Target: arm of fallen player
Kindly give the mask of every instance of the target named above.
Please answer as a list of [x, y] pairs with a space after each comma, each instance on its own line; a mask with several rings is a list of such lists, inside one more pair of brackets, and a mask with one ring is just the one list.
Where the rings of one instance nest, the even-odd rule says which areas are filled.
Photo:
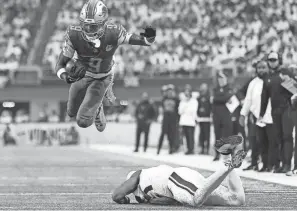
[[150, 205], [151, 204], [158, 205], [180, 205], [182, 204], [174, 199], [163, 196], [158, 198], [153, 198], [149, 200]]
[[136, 190], [138, 186], [139, 182], [139, 178], [141, 171], [137, 171], [127, 180], [123, 183], [117, 188], [114, 191], [112, 195], [112, 199], [117, 203], [122, 204], [126, 204], [130, 203], [130, 199], [126, 196], [128, 195]]

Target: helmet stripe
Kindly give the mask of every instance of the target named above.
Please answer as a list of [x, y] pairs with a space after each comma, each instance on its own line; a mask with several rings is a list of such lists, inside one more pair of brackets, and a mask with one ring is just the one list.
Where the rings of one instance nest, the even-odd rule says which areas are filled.
[[93, 19], [95, 14], [96, 6], [98, 2], [98, 0], [90, 0], [87, 8], [87, 18], [89, 19]]

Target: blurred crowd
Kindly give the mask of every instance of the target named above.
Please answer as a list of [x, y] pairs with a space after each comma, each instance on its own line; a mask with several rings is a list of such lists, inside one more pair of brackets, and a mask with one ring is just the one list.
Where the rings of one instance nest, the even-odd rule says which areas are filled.
[[0, 36], [0, 70], [12, 70], [16, 69], [29, 53], [31, 49], [30, 43], [32, 36], [32, 31], [37, 29], [36, 28], [35, 24], [38, 24], [35, 20], [37, 12], [40, 10], [42, 0], [1, 0], [0, 17], [0, 29], [1, 27]]
[[[149, 48], [126, 46], [115, 55], [117, 64], [116, 71], [118, 76], [122, 77], [128, 73], [141, 74], [151, 76], [163, 74], [200, 74], [204, 67], [216, 67], [220, 64], [225, 64], [231, 61], [246, 73], [246, 69], [251, 70], [251, 65], [245, 61], [251, 60], [270, 50], [280, 50], [284, 54], [283, 58], [285, 63], [297, 62], [296, 54], [297, 50], [296, 30], [297, 16], [297, 3], [293, 0], [250, 0], [246, 1], [234, 0], [205, 0], [201, 1], [181, 0], [145, 0], [117, 1], [111, 0], [105, 2], [109, 9], [111, 19], [123, 25], [131, 32], [139, 32], [146, 24], [156, 26], [158, 30], [157, 41], [154, 46]], [[67, 0], [60, 12], [56, 22], [56, 30], [47, 46], [46, 52], [44, 56], [44, 62], [51, 65], [52, 70], [59, 54], [65, 30], [68, 24], [77, 24], [78, 15], [84, 1]]]

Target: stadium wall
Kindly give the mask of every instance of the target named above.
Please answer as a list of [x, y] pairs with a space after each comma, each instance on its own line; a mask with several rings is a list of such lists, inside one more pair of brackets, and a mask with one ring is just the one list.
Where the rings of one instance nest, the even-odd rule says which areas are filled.
[[[94, 126], [87, 128], [80, 128], [74, 123], [35, 123], [13, 124], [11, 126], [12, 132], [17, 141], [18, 145], [37, 145], [41, 140], [42, 135], [41, 135], [43, 131], [47, 131], [49, 138], [51, 138], [54, 145], [58, 145], [59, 139], [63, 141], [66, 131], [72, 126], [76, 127], [80, 135], [80, 142], [82, 145], [95, 144], [118, 144], [122, 145], [131, 146], [131, 151], [134, 146], [135, 138], [136, 124], [132, 123], [117, 123], [109, 122], [104, 132], [103, 133], [99, 133]], [[151, 127], [151, 132], [149, 136], [149, 147], [157, 147], [158, 143], [159, 136], [161, 131], [161, 125], [158, 123], [153, 123]], [[198, 126], [196, 131], [195, 129], [195, 140], [197, 139], [199, 132], [199, 128]], [[0, 133], [2, 134], [6, 125], [0, 125]], [[163, 144], [165, 150], [168, 145], [166, 139]], [[214, 138], [213, 127], [212, 129], [211, 136], [211, 140], [215, 139]]]

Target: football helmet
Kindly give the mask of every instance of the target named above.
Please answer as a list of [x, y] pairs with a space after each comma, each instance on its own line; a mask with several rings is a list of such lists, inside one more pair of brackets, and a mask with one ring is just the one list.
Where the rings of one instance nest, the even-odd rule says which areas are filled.
[[84, 5], [80, 13], [79, 19], [83, 34], [88, 41], [93, 41], [98, 39], [102, 37], [104, 35], [107, 19], [108, 21], [108, 10], [106, 6], [102, 1], [98, 0], [88, 0]]

